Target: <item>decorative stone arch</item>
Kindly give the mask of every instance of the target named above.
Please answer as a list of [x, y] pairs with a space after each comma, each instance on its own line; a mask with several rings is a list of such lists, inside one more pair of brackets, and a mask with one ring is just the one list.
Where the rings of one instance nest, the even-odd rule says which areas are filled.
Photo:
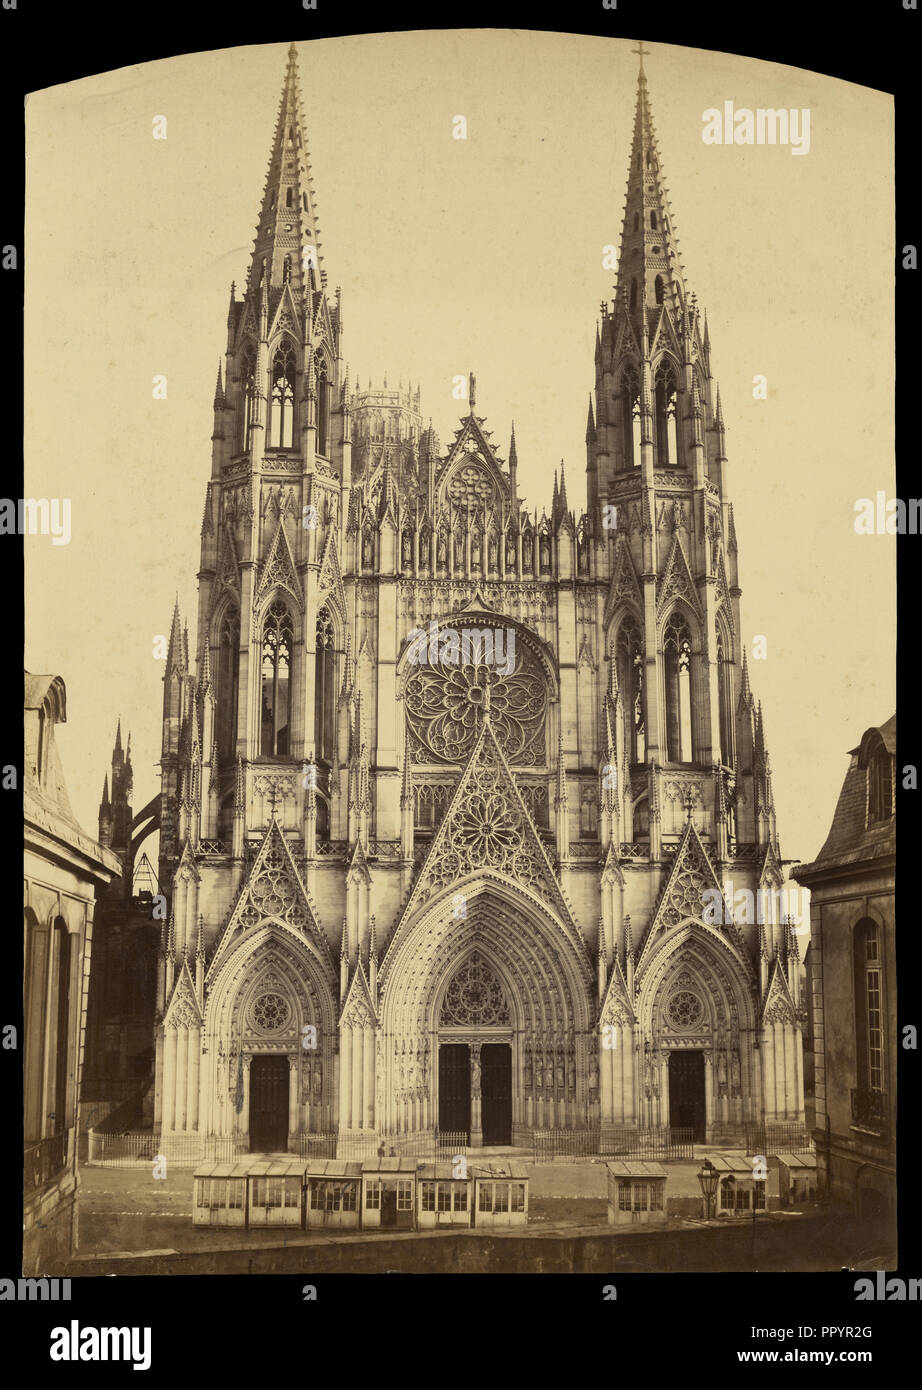
[[[588, 1084], [588, 1041], [592, 1012], [588, 966], [554, 914], [524, 891], [485, 872], [461, 882], [425, 905], [385, 964], [382, 982], [379, 1040], [380, 1058], [377, 1105], [381, 1130], [402, 1133], [438, 1123], [438, 1048], [443, 1040], [508, 1043], [511, 1050], [513, 1134], [521, 1136], [540, 1125], [575, 1125], [586, 1108]], [[500, 985], [509, 1021], [472, 1025], [467, 1035], [464, 1024], [443, 1019], [443, 1008], [454, 979], [477, 955]]]
[[727, 1130], [738, 1133], [746, 1122], [758, 1118], [761, 1105], [761, 1078], [758, 1059], [760, 1028], [754, 984], [733, 951], [699, 925], [689, 924], [670, 934], [643, 973], [636, 1004], [641, 1043], [639, 1084], [645, 1122], [653, 1125], [677, 1123], [670, 1110], [670, 1058], [681, 1052], [703, 1053], [705, 1118], [708, 1135]]
[[[235, 1102], [240, 1070], [245, 1072], [253, 1055], [285, 1055], [291, 1068], [290, 1132], [327, 1130], [331, 1124], [333, 1109], [333, 1060], [336, 1049], [337, 1011], [324, 967], [310, 949], [279, 920], [267, 919], [246, 933], [224, 961], [207, 993], [202, 1032], [203, 1042], [202, 1070], [207, 1072], [204, 1095], [211, 1097], [211, 1113], [204, 1118], [206, 1134], [245, 1137], [248, 1125], [247, 1105], [238, 1114]], [[305, 1031], [306, 1026], [316, 1030], [315, 1035]], [[316, 1047], [303, 1045], [315, 1040]]]

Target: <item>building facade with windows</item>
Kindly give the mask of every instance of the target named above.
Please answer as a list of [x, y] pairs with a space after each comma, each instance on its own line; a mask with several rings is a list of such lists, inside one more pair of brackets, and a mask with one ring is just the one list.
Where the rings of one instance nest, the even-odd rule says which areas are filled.
[[795, 877], [811, 891], [811, 1000], [815, 1087], [815, 1131], [819, 1193], [854, 1207], [860, 1216], [896, 1228], [896, 1129], [897, 1014], [895, 942], [895, 847], [894, 792], [896, 769], [896, 715], [882, 726], [868, 729], [854, 749], [826, 842], [814, 862], [797, 867]]
[[[355, 389], [345, 367], [344, 306], [323, 268], [295, 48], [291, 47], [248, 277], [241, 298], [232, 290], [214, 405], [213, 456], [202, 521], [197, 620], [193, 640], [175, 611], [164, 680], [160, 886], [171, 897], [158, 960], [156, 1121], [163, 1134], [233, 1137], [246, 1149], [292, 1150], [306, 1132], [337, 1132], [342, 1145], [440, 1129], [469, 1134], [471, 1145], [521, 1143], [537, 1128], [686, 1126], [699, 1137], [740, 1133], [747, 1122], [803, 1120], [801, 960], [775, 897], [783, 878], [763, 717], [751, 690], [740, 629], [737, 542], [728, 485], [725, 434], [707, 324], [681, 270], [644, 74], [640, 69], [616, 294], [601, 310], [586, 434], [587, 510], [571, 511], [563, 467], [548, 508], [526, 507], [514, 430], [504, 456], [477, 407], [476, 385], [446, 447], [423, 421], [418, 389]], [[706, 895], [746, 889], [769, 903], [763, 918], [702, 915]]]
[[55, 738], [56, 726], [66, 721], [66, 690], [60, 676], [25, 674], [24, 867], [24, 949], [23, 1062], [24, 1076], [23, 1269], [28, 1275], [47, 1271], [71, 1254], [76, 1243], [77, 1121], [96, 892], [121, 872], [116, 855], [84, 833], [72, 814]]

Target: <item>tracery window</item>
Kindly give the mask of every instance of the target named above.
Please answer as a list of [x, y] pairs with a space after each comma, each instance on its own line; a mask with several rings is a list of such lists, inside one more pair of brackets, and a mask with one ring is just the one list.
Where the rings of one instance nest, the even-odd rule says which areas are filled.
[[241, 383], [242, 403], [240, 448], [244, 450], [249, 450], [251, 433], [255, 416], [256, 398], [256, 350], [252, 344], [248, 344], [243, 353], [240, 376]]
[[293, 627], [291, 617], [285, 604], [278, 599], [270, 608], [263, 623], [261, 680], [262, 684], [261, 724], [261, 755], [287, 755], [289, 751], [290, 679], [293, 642]]
[[624, 712], [626, 749], [630, 763], [641, 763], [645, 761], [645, 726], [643, 680], [644, 672], [644, 653], [642, 637], [638, 623], [631, 615], [623, 620], [619, 630], [616, 654], [618, 681]]
[[628, 366], [622, 376], [621, 400], [624, 468], [640, 467], [641, 457], [641, 417], [639, 380], [635, 368]]
[[664, 631], [663, 650], [665, 676], [667, 760], [673, 762], [691, 762], [693, 758], [691, 677], [691, 635], [687, 623], [680, 613], [674, 612], [667, 621]]
[[219, 636], [217, 706], [216, 715], [218, 754], [226, 760], [232, 758], [235, 752], [238, 702], [239, 656], [239, 614], [236, 608], [229, 608], [222, 621]]
[[316, 629], [315, 680], [315, 755], [322, 762], [332, 762], [334, 757], [335, 737], [335, 635], [333, 623], [327, 607], [322, 607], [318, 615]]
[[442, 1006], [440, 1018], [441, 1025], [474, 1026], [504, 1026], [509, 1024], [509, 1013], [501, 985], [489, 965], [476, 952], [461, 966], [450, 982]]
[[677, 405], [677, 386], [674, 365], [666, 359], [657, 365], [654, 382], [654, 403], [656, 460], [659, 467], [678, 465]]
[[733, 765], [732, 712], [733, 708], [731, 676], [731, 663], [727, 652], [721, 622], [717, 620], [715, 626], [718, 687], [720, 755], [722, 764], [729, 767]]
[[294, 403], [296, 361], [292, 344], [286, 339], [277, 348], [272, 365], [268, 441], [269, 447], [288, 448], [293, 447]]

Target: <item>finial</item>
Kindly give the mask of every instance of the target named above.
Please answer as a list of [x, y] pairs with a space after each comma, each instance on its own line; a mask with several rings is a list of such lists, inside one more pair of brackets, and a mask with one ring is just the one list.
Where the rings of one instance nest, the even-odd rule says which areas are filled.
[[644, 75], [643, 59], [645, 54], [649, 53], [649, 50], [646, 50], [643, 45], [643, 41], [641, 39], [636, 49], [631, 51], [639, 55], [639, 75]]
[[469, 375], [469, 399], [470, 413], [473, 414], [475, 403], [475, 397], [476, 379], [472, 371]]

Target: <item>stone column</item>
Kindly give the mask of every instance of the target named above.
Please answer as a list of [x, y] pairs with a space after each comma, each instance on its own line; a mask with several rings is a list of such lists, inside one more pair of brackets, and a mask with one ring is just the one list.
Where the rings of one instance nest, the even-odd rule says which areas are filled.
[[479, 1148], [483, 1146], [482, 1125], [481, 1068], [481, 1044], [473, 1041], [470, 1045], [471, 1086], [471, 1121], [470, 1144], [472, 1148]]
[[352, 1028], [344, 1024], [340, 1032], [339, 1081], [339, 1129], [348, 1130], [351, 1126], [352, 1068]]
[[187, 1128], [191, 1131], [198, 1131], [200, 1127], [200, 1079], [201, 1057], [201, 1030], [197, 1028], [191, 1031], [189, 1042], [189, 1088]]
[[298, 1146], [299, 1119], [300, 1073], [297, 1052], [288, 1056], [289, 1070], [289, 1091], [288, 1152], [297, 1152]]
[[176, 1062], [177, 1030], [169, 1025], [165, 1030], [164, 1045], [164, 1083], [163, 1106], [163, 1129], [171, 1133], [175, 1128], [176, 1094]]
[[242, 1059], [243, 1083], [243, 1102], [240, 1114], [237, 1118], [237, 1128], [240, 1134], [244, 1137], [248, 1136], [249, 1132], [250, 1106], [250, 1066], [253, 1057], [249, 1054], [245, 1054]]
[[375, 1126], [374, 1109], [375, 1065], [374, 1030], [370, 1027], [364, 1028], [363, 1039], [364, 1056], [363, 1061], [363, 1102], [362, 1127], [371, 1131]]
[[709, 1143], [712, 1138], [715, 1118], [714, 1109], [714, 1083], [713, 1052], [706, 1050], [704, 1055], [705, 1107], [705, 1137]]

